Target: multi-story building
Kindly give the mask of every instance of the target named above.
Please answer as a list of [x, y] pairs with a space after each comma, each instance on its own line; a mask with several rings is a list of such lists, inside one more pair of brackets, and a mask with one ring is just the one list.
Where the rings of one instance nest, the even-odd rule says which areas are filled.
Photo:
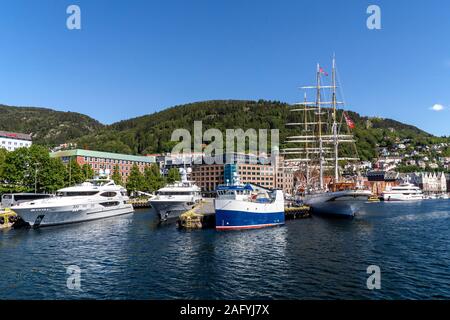
[[389, 171], [371, 171], [367, 173], [367, 185], [373, 194], [379, 195], [389, 187], [396, 186], [400, 184], [399, 176], [399, 172]]
[[412, 182], [418, 186], [426, 193], [443, 193], [447, 192], [447, 181], [446, 176], [443, 172], [439, 173], [426, 173], [422, 172], [420, 173], [414, 173], [412, 176]]
[[232, 154], [223, 154], [223, 161], [219, 164], [204, 160], [202, 164], [193, 164], [191, 178], [197, 185], [201, 187], [203, 191], [209, 193], [214, 191], [219, 184], [223, 184], [231, 181], [234, 173], [239, 174], [241, 183], [249, 183], [271, 189], [281, 189], [287, 193], [292, 194], [294, 187], [294, 171], [283, 166], [283, 158], [277, 155], [271, 157], [272, 161], [263, 161], [268, 158], [261, 159], [253, 155], [234, 153]]
[[13, 151], [19, 148], [26, 147], [30, 147], [32, 143], [32, 139], [30, 134], [18, 133], [4, 131], [0, 131], [0, 147], [4, 148], [9, 151]]
[[79, 149], [72, 150], [60, 151], [50, 153], [50, 157], [59, 158], [67, 165], [70, 161], [76, 161], [81, 166], [85, 164], [89, 164], [97, 175], [102, 170], [108, 170], [112, 173], [115, 167], [117, 166], [124, 182], [126, 182], [133, 166], [135, 163], [139, 168], [142, 173], [145, 168], [153, 163], [157, 163], [155, 157], [149, 156], [141, 156], [104, 152]]

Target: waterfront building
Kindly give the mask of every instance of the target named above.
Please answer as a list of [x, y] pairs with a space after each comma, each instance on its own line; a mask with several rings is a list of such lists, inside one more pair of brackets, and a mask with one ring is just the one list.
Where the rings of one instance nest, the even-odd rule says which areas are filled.
[[[270, 189], [280, 189], [287, 193], [292, 194], [294, 187], [294, 169], [284, 166], [284, 158], [276, 154], [271, 157], [272, 161], [266, 161], [267, 158], [261, 158], [251, 154], [233, 153], [231, 154], [223, 154], [223, 164], [212, 163], [204, 159], [202, 164], [193, 164], [192, 169], [191, 178], [197, 185], [201, 187], [203, 192], [210, 193], [214, 192], [218, 185], [230, 182], [234, 173], [239, 173], [241, 183], [249, 183]], [[232, 161], [227, 163], [227, 159]]]
[[393, 187], [400, 184], [399, 173], [392, 171], [371, 171], [367, 173], [367, 185], [372, 193], [376, 195], [381, 195], [381, 193], [389, 187]]
[[155, 156], [140, 156], [105, 152], [79, 149], [72, 150], [68, 150], [55, 152], [50, 152], [50, 157], [59, 158], [67, 165], [70, 161], [76, 161], [81, 166], [88, 163], [97, 175], [102, 170], [110, 170], [111, 174], [113, 173], [115, 166], [118, 166], [123, 181], [126, 182], [133, 166], [135, 163], [142, 173], [146, 167], [156, 162]]
[[412, 182], [418, 186], [422, 189], [424, 193], [447, 193], [447, 181], [446, 176], [443, 172], [437, 173], [436, 172], [430, 173], [425, 172], [416, 173], [412, 174]]
[[3, 131], [0, 130], [0, 147], [5, 149], [9, 151], [13, 151], [19, 148], [26, 147], [30, 147], [32, 143], [32, 139], [30, 134], [18, 133], [13, 132]]

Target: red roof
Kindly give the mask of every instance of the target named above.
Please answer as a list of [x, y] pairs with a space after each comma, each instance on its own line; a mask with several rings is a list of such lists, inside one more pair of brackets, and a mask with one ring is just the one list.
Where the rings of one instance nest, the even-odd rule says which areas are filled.
[[19, 133], [3, 131], [0, 130], [0, 137], [2, 137], [14, 139], [27, 140], [31, 141], [32, 139], [30, 134]]

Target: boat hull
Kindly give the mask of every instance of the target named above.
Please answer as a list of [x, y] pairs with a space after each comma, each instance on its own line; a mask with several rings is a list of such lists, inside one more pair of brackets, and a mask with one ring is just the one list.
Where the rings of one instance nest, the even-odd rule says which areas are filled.
[[225, 200], [215, 199], [216, 230], [250, 229], [261, 228], [282, 225], [285, 223], [284, 207], [284, 201], [275, 201], [271, 203], [259, 203], [235, 200]]
[[88, 209], [79, 209], [71, 205], [66, 206], [43, 208], [26, 208], [14, 207], [14, 211], [28, 224], [33, 227], [41, 227], [83, 222], [107, 218], [127, 214], [135, 212], [131, 204], [125, 204], [121, 206], [113, 208], [102, 208], [96, 207]]
[[221, 210], [216, 210], [216, 230], [229, 230], [250, 229], [254, 229], [282, 225], [285, 223], [285, 219], [284, 212], [275, 212], [267, 213], [255, 212], [243, 211]]
[[195, 206], [196, 202], [176, 201], [150, 201], [151, 206], [153, 207], [157, 214], [160, 221], [165, 222], [174, 221], [179, 218], [181, 214], [191, 209]]
[[347, 190], [349, 191], [325, 192], [311, 195], [305, 198], [305, 204], [311, 207], [312, 213], [337, 218], [353, 218], [355, 215], [361, 208], [371, 195], [370, 191]]
[[406, 196], [402, 194], [383, 194], [383, 200], [386, 201], [419, 201], [424, 200], [424, 197], [421, 195], [414, 195]]

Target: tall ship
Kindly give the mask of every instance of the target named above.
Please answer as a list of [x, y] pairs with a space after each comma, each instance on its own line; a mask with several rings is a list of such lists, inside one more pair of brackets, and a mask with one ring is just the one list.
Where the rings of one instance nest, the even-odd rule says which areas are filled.
[[388, 187], [382, 194], [384, 201], [414, 201], [423, 200], [424, 196], [421, 189], [413, 184], [407, 182], [399, 185], [398, 186]]
[[216, 224], [216, 230], [250, 229], [268, 227], [282, 225], [285, 223], [284, 207], [284, 196], [282, 190], [268, 190], [261, 188], [259, 190], [249, 184], [241, 184], [239, 180], [239, 176], [235, 174], [232, 180], [231, 184], [221, 185], [217, 187], [217, 197], [214, 201]]
[[128, 198], [126, 190], [122, 186], [114, 184], [114, 181], [108, 178], [98, 178], [87, 181], [75, 186], [59, 189], [54, 197], [23, 202], [12, 206], [11, 209], [15, 212], [27, 223], [33, 227], [48, 226], [88, 221], [132, 213], [134, 212], [132, 205], [127, 203]]
[[[295, 104], [291, 111], [300, 114], [300, 121], [287, 123], [286, 125], [300, 128], [300, 134], [287, 137], [287, 148], [283, 150], [286, 165], [295, 166], [303, 173], [302, 183], [299, 187], [304, 203], [311, 207], [313, 213], [343, 217], [353, 217], [360, 208], [371, 196], [371, 192], [358, 185], [355, 176], [344, 179], [340, 167], [345, 163], [359, 160], [354, 137], [351, 131], [355, 126], [353, 122], [344, 110], [338, 110], [336, 106], [345, 104], [337, 99], [337, 79], [335, 58], [333, 57], [332, 65], [331, 84], [327, 85], [322, 84], [324, 76], [328, 78], [328, 73], [317, 63], [316, 85], [301, 87], [305, 90], [313, 90], [315, 94], [315, 101], [308, 101], [305, 91], [304, 101]], [[340, 147], [346, 144], [346, 148]]]
[[187, 170], [183, 168], [184, 169], [180, 169], [181, 177], [181, 181], [168, 185], [156, 191], [156, 196], [150, 199], [150, 204], [155, 210], [161, 222], [175, 221], [181, 214], [191, 209], [202, 200], [201, 188], [191, 181], [187, 180]]

